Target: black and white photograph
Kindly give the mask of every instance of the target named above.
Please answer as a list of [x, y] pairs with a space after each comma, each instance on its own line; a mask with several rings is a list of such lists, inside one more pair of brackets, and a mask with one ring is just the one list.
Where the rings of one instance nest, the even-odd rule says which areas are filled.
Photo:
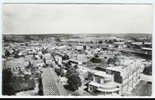
[[65, 96], [67, 97], [72, 96], [91, 97], [89, 96], [102, 97], [110, 96], [108, 97], [119, 96], [123, 97], [138, 96], [152, 96], [152, 20], [153, 16], [152, 9], [152, 4], [3, 4], [2, 7], [3, 28], [2, 41], [2, 96]]

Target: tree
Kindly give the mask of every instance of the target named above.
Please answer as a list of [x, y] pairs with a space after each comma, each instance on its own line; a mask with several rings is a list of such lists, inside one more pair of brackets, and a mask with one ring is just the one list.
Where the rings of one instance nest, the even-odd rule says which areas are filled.
[[114, 43], [112, 42], [114, 41], [110, 40], [108, 41], [107, 42], [107, 43], [112, 44]]
[[29, 69], [33, 67], [33, 63], [32, 65], [31, 61], [29, 61], [27, 66], [24, 68]]
[[41, 76], [38, 80], [39, 86], [38, 85], [39, 88], [38, 95], [42, 96], [43, 94], [43, 87], [42, 80]]
[[96, 63], [101, 63], [103, 61], [99, 58], [98, 54], [95, 54], [93, 58], [90, 59], [91, 62]]
[[63, 75], [64, 77], [64, 69], [62, 68], [55, 68], [55, 73], [56, 71], [57, 75], [62, 77]]
[[68, 60], [69, 58], [70, 57], [66, 54], [61, 58], [64, 60]]
[[19, 52], [21, 51], [17, 50], [16, 49], [14, 57], [16, 58], [20, 57], [19, 54]]
[[75, 68], [71, 67], [69, 68], [68, 69], [66, 75], [67, 79], [68, 78], [73, 74], [75, 74], [79, 75]]
[[66, 74], [66, 76], [68, 79], [67, 84], [68, 82], [68, 84], [67, 88], [72, 91], [75, 91], [76, 90], [82, 85], [81, 80], [79, 76], [79, 74], [74, 67], [73, 68], [69, 68]]
[[13, 79], [13, 73], [12, 73], [10, 68], [8, 69], [4, 69], [2, 72], [2, 88], [3, 86], [2, 91], [3, 95], [14, 95], [15, 92], [12, 85], [10, 84]]
[[68, 81], [67, 81], [69, 88], [69, 89], [73, 91], [78, 90], [78, 88], [82, 85], [81, 80], [79, 76], [80, 75], [75, 74], [71, 74], [69, 78], [68, 76]]
[[7, 57], [11, 55], [9, 51], [6, 49], [5, 54], [6, 58]]
[[152, 66], [148, 66], [150, 67], [145, 67], [143, 71], [144, 74], [148, 75], [152, 75]]
[[102, 44], [104, 42], [101, 40], [97, 42], [100, 44]]
[[67, 69], [71, 68], [71, 62], [70, 61], [66, 63], [64, 63], [64, 65], [66, 70], [69, 70]]
[[55, 39], [56, 42], [61, 42], [61, 39], [57, 37]]
[[113, 58], [109, 58], [107, 62], [107, 64], [115, 64], [115, 60]]
[[48, 53], [48, 48], [42, 48], [42, 50], [41, 50], [43, 54]]
[[93, 44], [93, 41], [90, 41], [91, 44]]

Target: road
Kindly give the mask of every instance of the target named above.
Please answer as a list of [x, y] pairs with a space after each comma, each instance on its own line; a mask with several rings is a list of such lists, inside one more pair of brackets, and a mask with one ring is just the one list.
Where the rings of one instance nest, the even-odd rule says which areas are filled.
[[54, 96], [59, 95], [63, 96], [61, 95], [67, 95], [65, 90], [63, 86], [59, 80], [58, 76], [57, 75], [53, 69], [49, 67], [45, 68], [43, 70], [42, 76], [43, 90], [43, 94], [46, 95], [56, 95]]

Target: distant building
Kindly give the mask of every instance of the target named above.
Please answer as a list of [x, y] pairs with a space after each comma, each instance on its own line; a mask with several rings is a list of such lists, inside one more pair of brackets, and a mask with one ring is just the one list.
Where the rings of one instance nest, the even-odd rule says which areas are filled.
[[116, 48], [122, 49], [127, 47], [128, 46], [124, 43], [126, 42], [114, 42], [114, 45], [118, 47]]
[[142, 42], [132, 42], [133, 45], [142, 45], [144, 43]]

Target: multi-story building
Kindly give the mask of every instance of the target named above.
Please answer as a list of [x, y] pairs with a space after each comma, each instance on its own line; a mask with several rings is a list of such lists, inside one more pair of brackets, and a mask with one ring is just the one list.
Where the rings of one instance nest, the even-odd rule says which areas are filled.
[[99, 91], [106, 95], [109, 94], [111, 95], [116, 94], [120, 94], [120, 85], [116, 82], [114, 80], [114, 76], [106, 73], [107, 72], [94, 70], [92, 72], [91, 70], [89, 74], [90, 74], [92, 78], [91, 81], [88, 86], [88, 91], [92, 92], [97, 91]]
[[90, 78], [91, 76], [91, 81], [89, 83], [88, 87], [88, 91], [92, 92], [95, 91], [99, 91], [106, 95], [119, 95], [130, 94], [130, 93], [133, 89], [138, 84], [141, 79], [141, 74], [143, 71], [145, 66], [144, 65], [142, 62], [142, 60], [138, 59], [131, 60], [127, 59], [129, 60], [122, 60], [123, 64], [121, 64], [118, 66], [110, 65], [112, 66], [104, 66], [96, 67], [95, 70], [90, 70], [89, 73]]

